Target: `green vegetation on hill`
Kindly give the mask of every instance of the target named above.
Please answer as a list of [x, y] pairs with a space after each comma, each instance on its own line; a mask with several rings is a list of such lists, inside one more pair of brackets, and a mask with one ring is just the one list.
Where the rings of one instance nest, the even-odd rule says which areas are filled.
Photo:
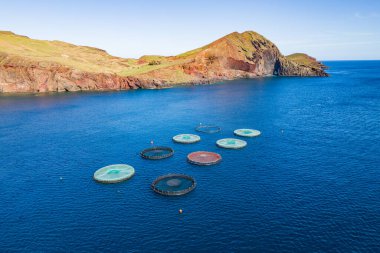
[[127, 68], [134, 62], [130, 60], [112, 56], [103, 50], [85, 46], [79, 46], [59, 41], [52, 41], [36, 40], [23, 36], [16, 35], [9, 32], [0, 32], [0, 51], [9, 55], [10, 57], [15, 56], [21, 57], [26, 60], [38, 62], [53, 63], [73, 68], [84, 71], [93, 72], [112, 73], [116, 73]]
[[311, 57], [306, 54], [302, 53], [296, 53], [286, 56], [286, 58], [292, 61], [297, 63], [297, 64], [310, 67], [319, 68], [321, 67], [321, 65], [315, 58]]
[[103, 50], [91, 47], [83, 46], [79, 46], [59, 41], [34, 40], [24, 36], [17, 35], [11, 32], [0, 31], [0, 54], [5, 55], [26, 61], [44, 63], [39, 65], [57, 64], [79, 70], [88, 72], [99, 73], [111, 73], [123, 76], [127, 76], [143, 74], [155, 70], [172, 66], [178, 64], [182, 64], [186, 60], [169, 57], [151, 55], [142, 57], [138, 59], [126, 59], [112, 56]]
[[175, 57], [181, 58], [185, 58], [196, 54], [206, 49], [208, 49], [206, 48], [210, 45], [208, 45], [192, 50], [186, 52], [178, 55]]

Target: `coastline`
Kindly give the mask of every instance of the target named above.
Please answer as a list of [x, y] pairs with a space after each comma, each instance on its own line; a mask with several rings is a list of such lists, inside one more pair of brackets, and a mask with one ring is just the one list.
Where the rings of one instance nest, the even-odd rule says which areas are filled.
[[[299, 76], [295, 75], [291, 76], [266, 75], [265, 76], [245, 77], [240, 77], [225, 79], [227, 78], [221, 79], [214, 79], [197, 82], [192, 82], [173, 84], [160, 84], [161, 86], [153, 83], [153, 86], [144, 87], [140, 87], [125, 89], [121, 88], [117, 89], [94, 89], [64, 90], [51, 91], [33, 92], [6, 92], [0, 91], [0, 97], [13, 96], [28, 96], [49, 95], [71, 93], [95, 93], [118, 92], [123, 92], [139, 90], [155, 90], [170, 89], [180, 87], [202, 86], [209, 85], [215, 85], [231, 81], [249, 79], [275, 78], [291, 77], [292, 78], [312, 78], [309, 76]], [[314, 77], [319, 78], [319, 75]], [[323, 77], [328, 77], [328, 75]]]

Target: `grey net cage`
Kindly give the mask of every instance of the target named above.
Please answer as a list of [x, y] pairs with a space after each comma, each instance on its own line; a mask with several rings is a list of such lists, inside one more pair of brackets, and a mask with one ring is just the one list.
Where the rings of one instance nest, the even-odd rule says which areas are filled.
[[195, 179], [190, 176], [181, 174], [169, 174], [167, 175], [161, 176], [154, 180], [151, 185], [151, 188], [157, 193], [168, 196], [178, 196], [186, 194], [192, 191], [196, 186], [196, 184]]
[[170, 157], [174, 154], [174, 150], [172, 148], [168, 147], [151, 147], [153, 148], [148, 148], [142, 151], [141, 152], [140, 154], [142, 158], [154, 160], [162, 159]]
[[221, 128], [219, 126], [211, 125], [200, 125], [195, 128], [195, 130], [199, 132], [208, 133], [213, 134], [211, 133], [216, 133], [221, 131]]

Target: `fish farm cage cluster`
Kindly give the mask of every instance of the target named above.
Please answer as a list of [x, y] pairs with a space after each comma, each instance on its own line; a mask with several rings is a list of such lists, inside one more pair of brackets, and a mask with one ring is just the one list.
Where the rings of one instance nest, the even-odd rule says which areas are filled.
[[[169, 174], [160, 176], [153, 181], [150, 188], [156, 193], [167, 196], [180, 196], [188, 193], [195, 189], [197, 184], [194, 178], [190, 176], [182, 174]], [[94, 174], [94, 180], [101, 183], [118, 183], [129, 179], [135, 174], [135, 170], [132, 166], [125, 164], [114, 164], [98, 169]], [[222, 161], [222, 156], [217, 153], [206, 151], [196, 151], [187, 155], [187, 161], [192, 164], [202, 166], [208, 166], [217, 164]], [[174, 151], [172, 148], [163, 146], [158, 146], [145, 149], [139, 153], [143, 159], [158, 160], [168, 158], [174, 155]], [[247, 141], [233, 138], [224, 138], [216, 141], [216, 145], [221, 148], [232, 149], [240, 149], [247, 146]], [[172, 138], [174, 142], [182, 144], [191, 144], [201, 141], [201, 137], [194, 134], [178, 134]], [[237, 129], [233, 132], [236, 136], [247, 137], [256, 137], [260, 135], [260, 131], [252, 129]], [[213, 125], [200, 125], [195, 128], [196, 131], [209, 134], [213, 134], [221, 132], [221, 128]]]

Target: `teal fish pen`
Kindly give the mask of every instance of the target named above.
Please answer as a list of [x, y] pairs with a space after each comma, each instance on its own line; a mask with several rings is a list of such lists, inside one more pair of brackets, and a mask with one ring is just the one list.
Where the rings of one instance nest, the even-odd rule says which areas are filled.
[[244, 148], [247, 144], [247, 142], [246, 141], [232, 138], [224, 138], [226, 139], [221, 139], [216, 142], [217, 146], [224, 148], [231, 149], [237, 149]]
[[201, 140], [200, 136], [192, 134], [180, 134], [173, 137], [173, 141], [178, 143], [189, 144], [199, 142]]
[[247, 137], [256, 137], [260, 135], [262, 133], [258, 130], [250, 129], [238, 129], [234, 131], [234, 134], [238, 136]]
[[135, 173], [135, 171], [133, 167], [129, 165], [123, 164], [114, 164], [116, 165], [111, 165], [101, 168], [94, 173], [94, 179], [99, 182], [104, 183], [116, 183], [130, 179]]

